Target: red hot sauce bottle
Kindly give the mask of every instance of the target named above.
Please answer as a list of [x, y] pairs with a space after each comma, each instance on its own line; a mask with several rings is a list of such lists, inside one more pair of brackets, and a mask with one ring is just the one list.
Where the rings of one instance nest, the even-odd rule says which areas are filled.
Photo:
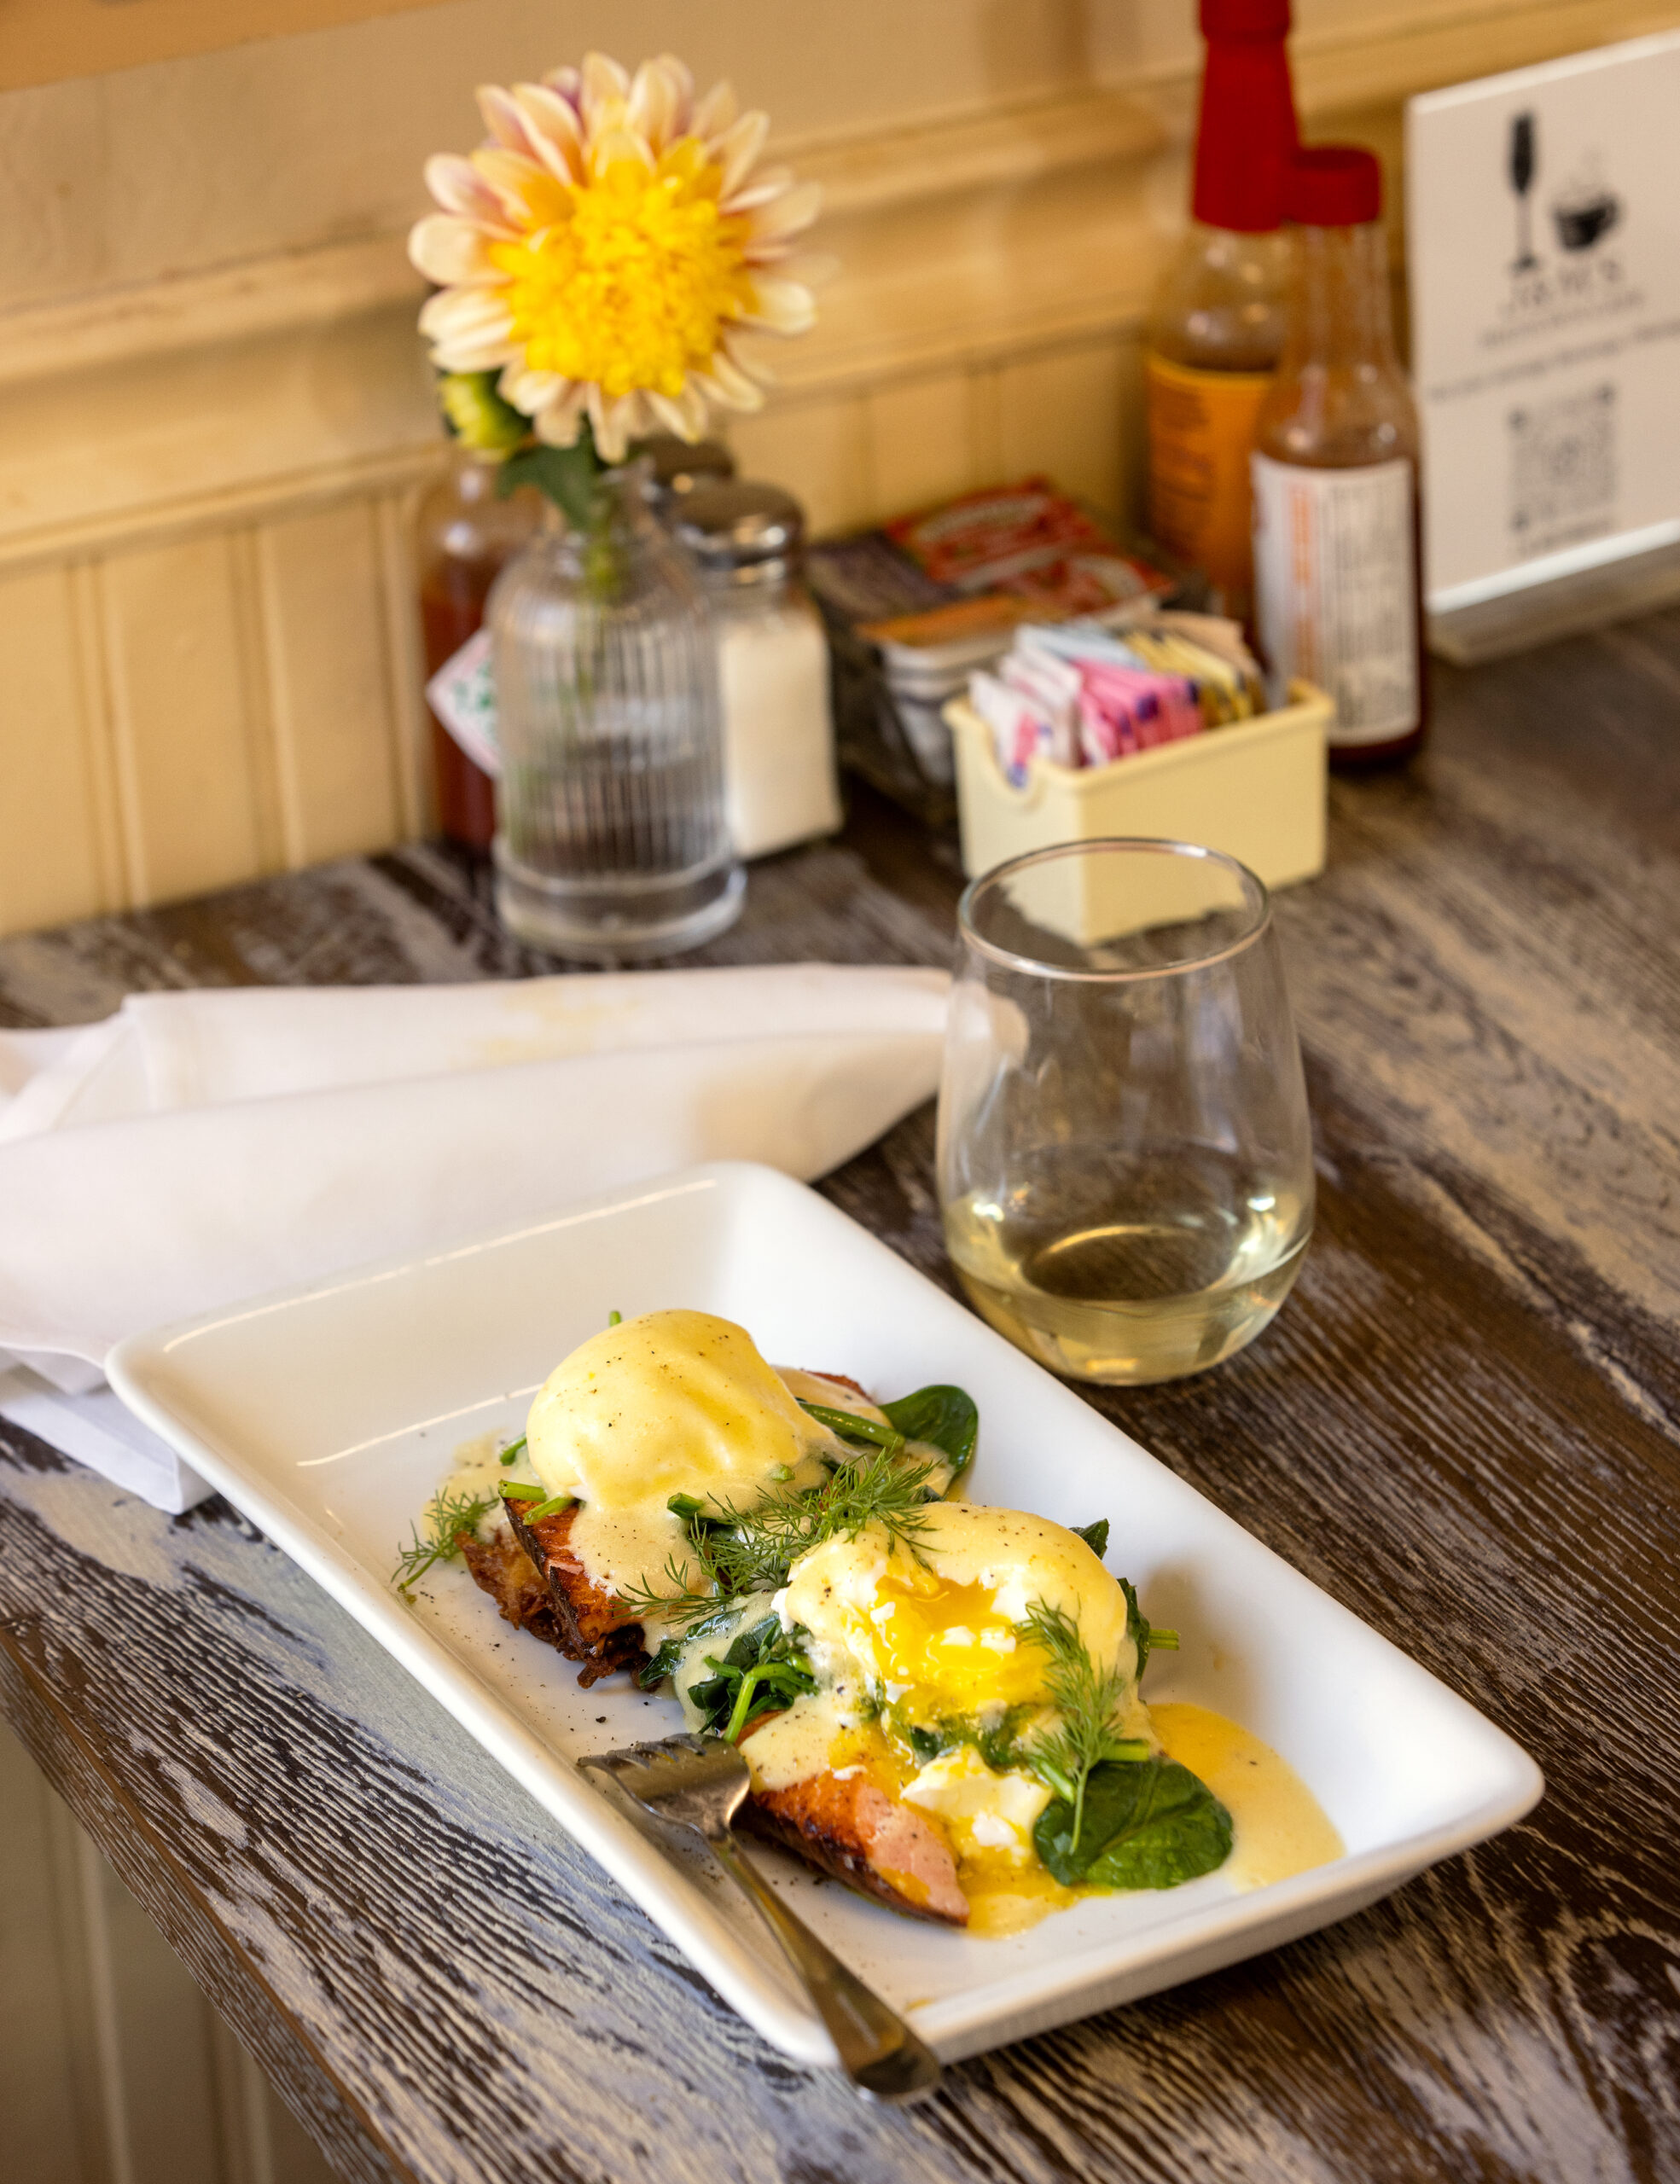
[[1300, 152], [1285, 188], [1293, 258], [1289, 332], [1275, 380], [1261, 410], [1252, 462], [1257, 627], [1261, 651], [1279, 687], [1297, 676], [1322, 687], [1336, 701], [1328, 739], [1333, 764], [1356, 768], [1409, 757], [1424, 739], [1427, 700], [1422, 638], [1416, 407], [1393, 346], [1378, 162], [1365, 149], [1327, 145]]
[[[422, 497], [416, 517], [416, 548], [427, 677], [433, 676], [481, 626], [487, 593], [503, 565], [528, 542], [542, 522], [542, 502], [527, 488], [503, 500], [497, 497], [500, 456], [475, 450], [456, 441], [451, 445], [447, 468]], [[440, 829], [448, 839], [474, 849], [488, 850], [496, 826], [494, 782], [461, 748], [429, 706]]]
[[1290, 26], [1289, 0], [1200, 0], [1200, 20], [1206, 48], [1195, 156], [1191, 223], [1165, 273], [1152, 311], [1146, 359], [1149, 531], [1183, 565], [1203, 570], [1225, 611], [1247, 622], [1252, 615], [1249, 460], [1258, 416], [1284, 343], [1288, 253], [1282, 228], [1284, 187], [1297, 148], [1297, 128], [1285, 43]]

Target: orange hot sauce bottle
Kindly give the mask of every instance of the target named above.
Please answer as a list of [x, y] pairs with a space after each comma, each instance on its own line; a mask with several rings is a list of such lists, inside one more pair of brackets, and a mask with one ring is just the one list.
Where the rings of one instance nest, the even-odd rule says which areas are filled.
[[1191, 224], [1164, 277], [1152, 312], [1146, 357], [1148, 526], [1154, 538], [1181, 563], [1205, 572], [1226, 611], [1247, 622], [1253, 614], [1249, 463], [1258, 414], [1284, 343], [1289, 253], [1282, 232], [1284, 184], [1296, 149], [1298, 133], [1285, 43], [1290, 26], [1289, 0], [1200, 0], [1200, 26], [1207, 48], [1196, 137]]
[[[473, 450], [454, 440], [446, 468], [422, 497], [416, 516], [416, 549], [427, 677], [431, 678], [481, 626], [487, 593], [503, 565], [531, 539], [542, 520], [542, 501], [527, 487], [503, 500], [497, 497], [500, 456]], [[446, 838], [474, 849], [488, 851], [497, 826], [494, 782], [457, 744], [428, 706], [440, 829]]]
[[1279, 685], [1298, 675], [1322, 687], [1336, 702], [1328, 735], [1332, 764], [1355, 769], [1408, 757], [1424, 740], [1428, 695], [1422, 624], [1417, 410], [1394, 347], [1378, 163], [1367, 149], [1324, 145], [1299, 152], [1285, 195], [1293, 266], [1289, 337], [1259, 418], [1253, 468], [1258, 638], [1269, 670]]

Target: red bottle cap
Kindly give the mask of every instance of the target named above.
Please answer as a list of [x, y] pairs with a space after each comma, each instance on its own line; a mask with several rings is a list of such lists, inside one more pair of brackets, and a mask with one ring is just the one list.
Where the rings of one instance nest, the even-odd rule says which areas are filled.
[[1198, 123], [1192, 203], [1193, 217], [1202, 224], [1247, 233], [1268, 233], [1283, 222], [1283, 190], [1299, 139], [1285, 42], [1290, 25], [1288, 0], [1200, 0], [1200, 23], [1208, 44]]
[[1375, 155], [1362, 148], [1345, 145], [1324, 145], [1299, 149], [1288, 177], [1284, 194], [1285, 217], [1300, 224], [1330, 227], [1369, 224], [1380, 218], [1381, 206], [1381, 170]]

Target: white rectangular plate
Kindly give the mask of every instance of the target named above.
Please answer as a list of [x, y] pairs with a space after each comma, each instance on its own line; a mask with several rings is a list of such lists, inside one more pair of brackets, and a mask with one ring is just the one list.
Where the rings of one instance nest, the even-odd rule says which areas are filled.
[[1027, 1358], [815, 1194], [765, 1168], [723, 1164], [687, 1171], [439, 1255], [382, 1264], [125, 1341], [109, 1370], [122, 1398], [368, 1629], [619, 1882], [763, 2036], [798, 2059], [831, 2064], [831, 2045], [764, 1936], [699, 1863], [670, 1856], [574, 1768], [578, 1756], [677, 1729], [676, 1706], [613, 1683], [580, 1692], [572, 1667], [534, 1639], [514, 1639], [462, 1569], [445, 1568], [406, 1606], [388, 1582], [395, 1552], [467, 1437], [491, 1429], [517, 1434], [535, 1386], [607, 1316], [677, 1305], [713, 1310], [745, 1325], [772, 1362], [851, 1374], [887, 1399], [934, 1380], [966, 1385], [982, 1419], [971, 1496], [1078, 1525], [1111, 1518], [1110, 1565], [1137, 1583], [1147, 1614], [1182, 1631], [1183, 1652], [1151, 1664], [1146, 1695], [1192, 1699], [1231, 1716], [1280, 1751], [1316, 1792], [1347, 1847], [1333, 1864], [1246, 1894], [1217, 1873], [1170, 1891], [1092, 1898], [1019, 1936], [986, 1940], [902, 1920], [765, 1853], [800, 1913], [950, 2060], [1193, 1978], [1327, 1925], [1523, 1815], [1543, 1786], [1531, 1758], [1477, 1712], [1284, 1563]]

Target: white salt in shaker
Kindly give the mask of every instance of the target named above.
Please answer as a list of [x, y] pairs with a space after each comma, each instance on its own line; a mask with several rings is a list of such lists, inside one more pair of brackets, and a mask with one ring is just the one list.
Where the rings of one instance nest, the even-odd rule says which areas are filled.
[[842, 821], [835, 770], [827, 644], [821, 619], [800, 578], [805, 519], [797, 501], [778, 487], [744, 481], [695, 486], [671, 512], [673, 531], [700, 565], [717, 624], [724, 728], [726, 807], [737, 853], [751, 858], [836, 830]]

